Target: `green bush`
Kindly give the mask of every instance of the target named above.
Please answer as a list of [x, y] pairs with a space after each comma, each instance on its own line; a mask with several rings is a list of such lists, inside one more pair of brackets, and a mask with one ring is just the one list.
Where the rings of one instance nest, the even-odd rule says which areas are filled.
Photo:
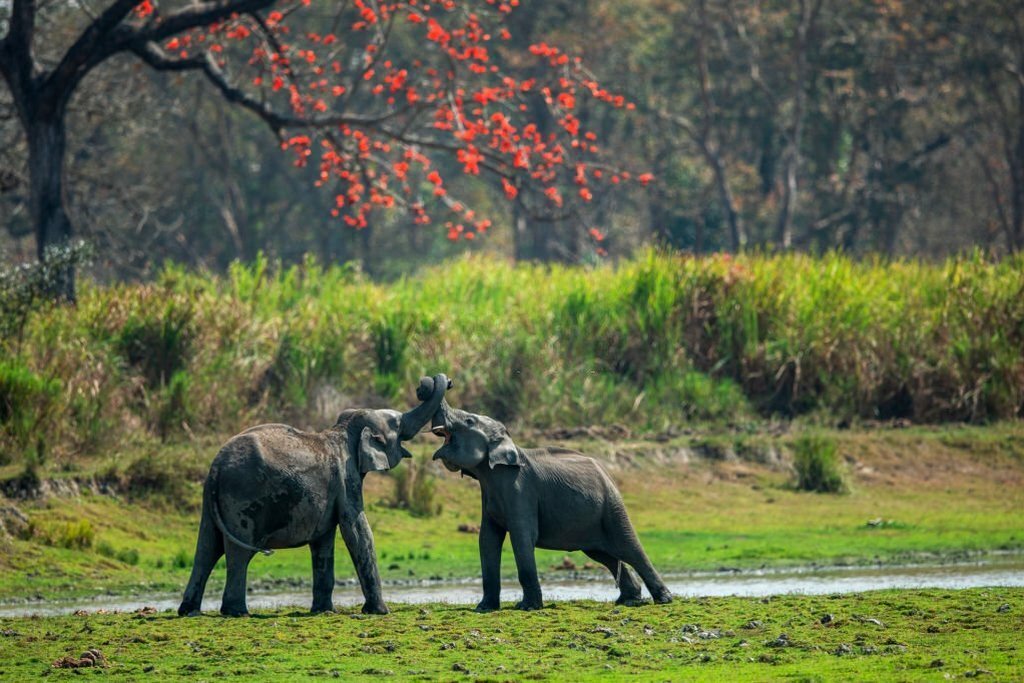
[[26, 449], [34, 449], [28, 459], [41, 462], [45, 456], [47, 437], [51, 436], [49, 428], [58, 408], [62, 385], [60, 380], [44, 378], [25, 365], [20, 358], [0, 359], [0, 464], [10, 463], [17, 455], [25, 453]]
[[36, 533], [41, 535], [44, 542], [48, 545], [52, 545], [70, 549], [80, 550], [92, 547], [95, 537], [95, 531], [91, 524], [88, 520], [80, 520], [76, 522], [69, 522], [62, 525], [44, 530], [37, 530]]
[[670, 430], [690, 421], [740, 422], [752, 416], [824, 415], [839, 420], [987, 421], [1024, 415], [1024, 255], [993, 261], [974, 253], [939, 263], [853, 259], [840, 254], [716, 255], [701, 257], [648, 252], [622, 262], [592, 268], [508, 263], [479, 257], [457, 259], [387, 284], [371, 282], [350, 267], [323, 267], [310, 260], [287, 269], [261, 258], [249, 265], [235, 264], [223, 278], [168, 265], [154, 283], [100, 287], [83, 280], [77, 307], [37, 305], [22, 327], [23, 341], [0, 361], [0, 444], [7, 459], [48, 450], [77, 455], [110, 447], [106, 439], [172, 438], [184, 421], [195, 435], [233, 432], [259, 421], [282, 420], [310, 426], [327, 394], [353, 406], [384, 402], [403, 410], [413, 405], [416, 379], [442, 370], [456, 381], [452, 404], [493, 415], [514, 429], [621, 423], [634, 432]]
[[805, 435], [797, 438], [793, 445], [794, 455], [794, 466], [797, 476], [796, 486], [799, 490], [823, 493], [842, 493], [848, 490], [837, 455], [837, 446], [833, 439], [817, 435]]
[[183, 370], [174, 373], [167, 385], [160, 394], [156, 417], [157, 431], [162, 440], [166, 440], [171, 434], [179, 432], [189, 427], [188, 423], [192, 420], [191, 398], [192, 384], [189, 374]]
[[193, 555], [183, 549], [178, 549], [171, 560], [171, 566], [178, 569], [186, 569], [191, 568], [193, 561]]
[[116, 559], [126, 564], [133, 566], [139, 565], [140, 555], [137, 549], [132, 548], [120, 549], [116, 554]]
[[436, 500], [436, 478], [429, 470], [427, 461], [419, 461], [414, 458], [406, 461], [399, 467], [389, 472], [394, 482], [394, 488], [393, 497], [390, 503], [394, 507], [408, 510], [412, 515], [420, 517], [431, 517], [439, 515], [443, 509], [440, 502]]
[[0, 266], [0, 340], [21, 343], [28, 320], [33, 311], [43, 308], [42, 304], [52, 299], [55, 292], [59, 291], [60, 281], [67, 269], [76, 269], [88, 263], [93, 255], [93, 248], [83, 241], [63, 246], [51, 246], [46, 249], [45, 259], [39, 262], [15, 266]]
[[188, 487], [190, 482], [199, 479], [203, 474], [195, 467], [186, 466], [172, 458], [148, 455], [132, 462], [125, 470], [121, 478], [121, 483], [131, 498], [144, 498], [155, 496], [177, 506], [192, 505]]
[[183, 296], [174, 296], [165, 300], [166, 293], [154, 292], [150, 296], [142, 297], [140, 309], [130, 314], [116, 334], [116, 347], [127, 361], [141, 372], [149, 389], [157, 389], [166, 385], [177, 372], [185, 368], [189, 360], [195, 335], [193, 303]]

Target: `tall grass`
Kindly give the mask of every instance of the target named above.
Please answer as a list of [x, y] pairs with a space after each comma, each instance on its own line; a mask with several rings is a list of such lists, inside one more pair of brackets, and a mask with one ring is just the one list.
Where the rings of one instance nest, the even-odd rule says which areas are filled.
[[261, 259], [218, 277], [169, 266], [154, 283], [105, 287], [83, 284], [78, 307], [44, 307], [27, 319], [20, 344], [0, 342], [0, 444], [8, 451], [29, 449], [36, 431], [66, 451], [99, 450], [107, 439], [143, 434], [174, 438], [179, 434], [234, 430], [258, 420], [283, 419], [320, 427], [326, 418], [312, 413], [326, 386], [349, 404], [409, 406], [418, 376], [444, 370], [457, 381], [451, 402], [517, 425], [541, 427], [618, 422], [635, 431], [662, 430], [685, 421], [734, 420], [760, 415], [822, 413], [841, 419], [986, 420], [1020, 417], [1024, 408], [1024, 258], [991, 262], [978, 253], [936, 264], [909, 261], [853, 260], [842, 255], [716, 256], [698, 258], [649, 252], [619, 264], [592, 268], [511, 264], [488, 258], [462, 258], [390, 284], [373, 283], [348, 267], [322, 267], [313, 260], [283, 269]]

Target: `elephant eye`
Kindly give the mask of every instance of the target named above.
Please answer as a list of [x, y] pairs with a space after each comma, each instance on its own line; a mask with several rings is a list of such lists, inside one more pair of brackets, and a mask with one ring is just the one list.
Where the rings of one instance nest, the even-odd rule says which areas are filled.
[[466, 421], [467, 426], [472, 426], [476, 424], [476, 420], [472, 417], [468, 417]]
[[375, 441], [383, 445], [386, 445], [386, 440], [382, 435], [378, 434], [373, 434], [372, 437]]

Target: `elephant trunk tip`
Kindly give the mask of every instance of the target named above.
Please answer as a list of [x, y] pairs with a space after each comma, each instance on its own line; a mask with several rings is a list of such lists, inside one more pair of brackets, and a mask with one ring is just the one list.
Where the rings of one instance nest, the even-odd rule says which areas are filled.
[[421, 401], [420, 405], [402, 416], [399, 436], [401, 440], [408, 440], [412, 438], [429, 422], [443, 400], [444, 394], [453, 384], [445, 374], [439, 374], [432, 378], [423, 376], [416, 391], [417, 398]]
[[[430, 399], [434, 392], [435, 386], [435, 378], [426, 376], [421, 378], [419, 386], [417, 387], [416, 394], [417, 399], [421, 401], [426, 401]], [[445, 391], [449, 390], [453, 388], [453, 381], [443, 374], [439, 374], [437, 378], [443, 378], [442, 382], [446, 382]]]

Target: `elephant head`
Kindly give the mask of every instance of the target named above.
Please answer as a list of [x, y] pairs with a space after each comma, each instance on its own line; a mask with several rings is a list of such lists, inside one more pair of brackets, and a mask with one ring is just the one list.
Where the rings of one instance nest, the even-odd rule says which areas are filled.
[[342, 411], [333, 429], [347, 433], [349, 450], [357, 459], [360, 472], [381, 471], [396, 467], [402, 459], [411, 457], [411, 453], [402, 446], [401, 442], [412, 439], [431, 419], [442, 403], [445, 392], [451, 385], [451, 381], [442, 373], [433, 378], [423, 377], [417, 395], [422, 402], [419, 406], [405, 413], [393, 410], [354, 409]]
[[439, 460], [451, 471], [466, 471], [472, 473], [485, 462], [492, 468], [499, 465], [517, 467], [523, 464], [522, 456], [510, 437], [504, 424], [492, 418], [452, 408], [443, 400], [432, 421], [432, 432], [445, 440], [444, 445], [433, 455], [433, 460]]

